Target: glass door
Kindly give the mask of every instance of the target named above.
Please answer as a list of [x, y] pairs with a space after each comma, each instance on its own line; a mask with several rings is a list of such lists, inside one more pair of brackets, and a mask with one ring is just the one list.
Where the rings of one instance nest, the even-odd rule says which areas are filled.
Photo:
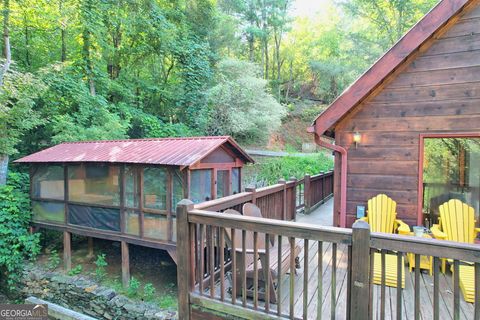
[[445, 202], [451, 199], [458, 199], [472, 206], [475, 209], [477, 221], [478, 220], [480, 196], [480, 138], [425, 138], [424, 143], [423, 182], [423, 212], [429, 216], [431, 222], [436, 223], [439, 216], [438, 207]]
[[217, 173], [217, 193], [216, 195], [217, 199], [220, 198], [224, 197], [229, 195], [229, 189], [230, 185], [228, 179], [229, 181], [229, 170], [218, 170]]

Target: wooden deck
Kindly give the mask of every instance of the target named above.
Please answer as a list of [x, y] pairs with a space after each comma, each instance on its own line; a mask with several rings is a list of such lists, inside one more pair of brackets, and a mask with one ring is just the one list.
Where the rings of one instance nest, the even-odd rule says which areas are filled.
[[[347, 272], [348, 250], [346, 245], [338, 245], [337, 250], [335, 283], [335, 302], [331, 295], [332, 289], [332, 266], [333, 262], [332, 243], [323, 245], [322, 274], [322, 291], [320, 309], [318, 297], [318, 247], [317, 243], [311, 243], [308, 260], [308, 290], [307, 294], [308, 306], [308, 319], [320, 319], [316, 316], [321, 309], [321, 319], [332, 319], [332, 303], [337, 304], [334, 311], [336, 319], [346, 319], [347, 305]], [[433, 277], [429, 275], [427, 271], [421, 271], [420, 302], [421, 311], [420, 319], [426, 320], [433, 319]], [[441, 319], [453, 319], [453, 286], [451, 273], [440, 274], [440, 311]], [[414, 272], [410, 273], [406, 264], [405, 267], [405, 277], [406, 283], [402, 293], [402, 319], [414, 319]], [[297, 245], [302, 247], [302, 252], [299, 256], [301, 267], [295, 276], [294, 315], [295, 319], [302, 319], [303, 305], [304, 260], [303, 242], [297, 240]], [[396, 319], [396, 288], [386, 287], [385, 319]], [[281, 311], [283, 317], [289, 318], [289, 298], [290, 274], [283, 276], [281, 290], [282, 294]], [[375, 312], [373, 319], [382, 319], [380, 301], [381, 290], [379, 285], [373, 285], [373, 308]], [[461, 308], [460, 319], [474, 319], [474, 304], [466, 303], [461, 296], [460, 301]], [[226, 301], [231, 301], [230, 289], [227, 285], [225, 297]], [[273, 314], [277, 312], [277, 305], [273, 304], [269, 307]], [[220, 290], [220, 285], [218, 281], [215, 292], [218, 299]], [[249, 307], [253, 309], [253, 303], [251, 299], [246, 301]], [[258, 307], [261, 311], [264, 307], [264, 303], [260, 301]], [[237, 304], [241, 306], [241, 297], [237, 297]], [[206, 295], [210, 294], [207, 289]]]

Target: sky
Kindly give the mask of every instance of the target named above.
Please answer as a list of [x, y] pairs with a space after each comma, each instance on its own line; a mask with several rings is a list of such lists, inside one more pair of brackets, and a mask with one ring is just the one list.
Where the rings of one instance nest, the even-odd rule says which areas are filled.
[[295, 16], [314, 16], [316, 12], [317, 12], [330, 1], [328, 0], [295, 0], [293, 4], [292, 13]]

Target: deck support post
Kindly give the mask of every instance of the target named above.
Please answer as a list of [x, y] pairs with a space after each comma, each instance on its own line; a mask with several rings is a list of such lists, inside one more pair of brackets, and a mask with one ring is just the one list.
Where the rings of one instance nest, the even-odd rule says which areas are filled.
[[286, 221], [287, 213], [287, 196], [286, 181], [285, 179], [280, 179], [278, 182], [279, 184], [283, 184], [283, 195], [282, 199], [283, 199], [282, 209], [282, 213], [281, 220]]
[[245, 192], [247, 192], [251, 193], [251, 202], [252, 204], [256, 204], [256, 188], [252, 187], [247, 187], [246, 189], [245, 187]]
[[63, 247], [64, 253], [63, 251], [64, 266], [64, 270], [68, 272], [69, 271], [71, 270], [71, 233], [66, 231], [64, 231], [63, 243]]
[[124, 288], [127, 288], [129, 284], [130, 278], [130, 268], [129, 249], [129, 245], [126, 241], [121, 241], [121, 259], [122, 279], [122, 284]]
[[297, 196], [297, 184], [298, 180], [297, 178], [292, 176], [289, 180], [290, 183], [292, 183], [292, 190], [291, 197], [290, 201], [291, 201], [289, 210], [293, 210], [293, 212], [291, 212], [291, 220], [294, 221], [296, 220], [296, 212], [297, 202], [296, 204]]
[[88, 242], [88, 249], [87, 258], [89, 258], [89, 259], [94, 257], [94, 250], [93, 237], [89, 237], [87, 238]]
[[304, 176], [304, 211], [305, 213], [309, 213], [311, 206], [311, 194], [310, 196], [311, 190], [311, 178], [308, 174]]
[[352, 225], [352, 256], [350, 272], [350, 300], [351, 304], [348, 319], [355, 319], [364, 320], [371, 319], [369, 315], [372, 310], [371, 301], [368, 303], [370, 295], [371, 286], [370, 277], [370, 227], [367, 222], [359, 220]]
[[193, 202], [187, 199], [184, 199], [177, 204], [177, 242], [178, 262], [177, 266], [178, 296], [178, 319], [189, 320], [190, 318], [190, 300], [189, 295], [192, 289], [195, 263], [193, 255], [194, 251], [193, 245], [194, 245], [193, 239], [190, 239], [190, 230], [188, 220], [188, 211], [193, 210]]

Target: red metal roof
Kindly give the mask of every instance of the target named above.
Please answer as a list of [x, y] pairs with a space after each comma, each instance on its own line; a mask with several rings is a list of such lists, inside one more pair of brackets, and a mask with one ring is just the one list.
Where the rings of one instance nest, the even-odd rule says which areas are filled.
[[63, 143], [19, 159], [15, 161], [19, 163], [58, 162], [95, 162], [128, 163], [161, 164], [166, 165], [189, 166], [194, 164], [222, 145], [229, 144], [232, 150], [240, 156], [246, 162], [253, 162], [252, 158], [229, 136], [218, 136], [214, 137], [165, 138], [100, 141], [74, 142], [69, 142]]
[[307, 130], [313, 132], [320, 136], [324, 134], [346, 115], [351, 110], [357, 106], [363, 101], [370, 96], [371, 93], [382, 84], [385, 79], [399, 68], [413, 54], [418, 51], [418, 48], [434, 35], [438, 31], [451, 19], [457, 16], [464, 8], [470, 4], [474, 4], [476, 0], [442, 0], [428, 13], [409, 31], [386, 53], [349, 87], [322, 113], [314, 120], [313, 126]]

